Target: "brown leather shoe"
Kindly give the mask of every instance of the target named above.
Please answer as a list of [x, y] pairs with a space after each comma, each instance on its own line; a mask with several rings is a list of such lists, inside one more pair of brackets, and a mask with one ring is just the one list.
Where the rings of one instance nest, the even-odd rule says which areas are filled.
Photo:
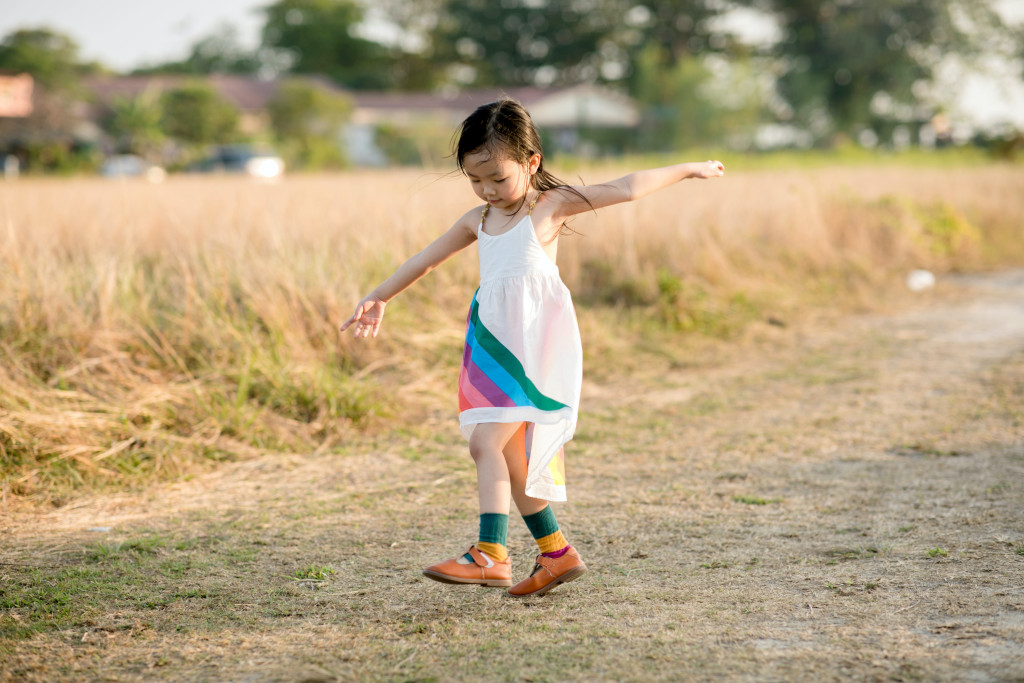
[[558, 585], [572, 581], [586, 573], [587, 569], [575, 548], [571, 547], [559, 558], [552, 558], [539, 555], [536, 559], [536, 563], [530, 577], [520, 582], [508, 590], [509, 595], [515, 597], [540, 596]]
[[475, 546], [471, 546], [467, 552], [473, 559], [473, 563], [467, 564], [461, 564], [454, 558], [431, 566], [423, 571], [424, 576], [439, 582], [455, 584], [471, 584], [494, 587], [504, 587], [511, 586], [511, 564], [508, 558], [500, 562], [494, 560], [478, 550]]

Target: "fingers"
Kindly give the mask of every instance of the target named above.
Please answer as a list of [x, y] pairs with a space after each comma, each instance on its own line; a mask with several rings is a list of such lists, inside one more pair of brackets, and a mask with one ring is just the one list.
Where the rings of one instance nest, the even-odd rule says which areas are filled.
[[343, 332], [354, 325], [353, 332], [354, 338], [358, 338], [377, 337], [382, 323], [382, 317], [369, 317], [365, 315], [367, 311], [365, 307], [361, 306], [356, 310], [354, 315], [339, 326], [339, 332]]
[[358, 317], [354, 315], [339, 326], [339, 332], [343, 332], [349, 328]]
[[376, 337], [379, 331], [380, 325], [380, 319], [367, 319], [365, 320], [360, 320], [357, 326], [355, 336], [358, 338]]
[[357, 306], [354, 313], [350, 318], [340, 325], [339, 332], [343, 332], [351, 326], [355, 322], [361, 319], [366, 311], [366, 306], [361, 302]]
[[360, 338], [375, 337], [377, 336], [380, 326], [380, 321], [364, 320], [359, 320], [355, 326], [353, 336], [358, 339]]

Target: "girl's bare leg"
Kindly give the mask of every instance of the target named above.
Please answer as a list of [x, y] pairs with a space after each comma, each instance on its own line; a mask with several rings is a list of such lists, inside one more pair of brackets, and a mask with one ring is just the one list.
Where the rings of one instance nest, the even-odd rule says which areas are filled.
[[424, 576], [445, 583], [511, 587], [511, 567], [507, 550], [507, 535], [508, 517], [511, 500], [511, 484], [503, 450], [520, 425], [516, 423], [485, 423], [475, 425], [469, 441], [470, 452], [476, 464], [480, 514], [480, 531], [477, 542], [463, 555], [433, 565], [424, 570]]
[[481, 513], [493, 513], [508, 514], [510, 508], [512, 489], [509, 470], [503, 451], [508, 443], [522, 426], [522, 423], [482, 423], [475, 426], [469, 442], [470, 452], [475, 462], [477, 471], [479, 504]]
[[525, 441], [526, 423], [520, 423], [516, 431], [505, 445], [503, 452], [510, 480], [511, 495], [521, 515], [526, 516], [537, 513], [547, 507], [548, 501], [527, 496], [525, 490], [527, 475], [527, 462], [525, 452]]

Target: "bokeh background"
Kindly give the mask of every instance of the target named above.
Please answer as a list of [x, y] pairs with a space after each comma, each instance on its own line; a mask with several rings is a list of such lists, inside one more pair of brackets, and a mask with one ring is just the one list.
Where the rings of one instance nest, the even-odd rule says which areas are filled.
[[93, 171], [114, 154], [130, 154], [175, 171], [210, 158], [210, 145], [249, 144], [281, 154], [293, 170], [368, 165], [441, 164], [452, 126], [472, 105], [503, 90], [542, 110], [541, 97], [561, 114], [539, 120], [552, 151], [590, 157], [714, 147], [743, 153], [787, 148], [898, 150], [971, 145], [1005, 158], [1019, 153], [1024, 107], [1021, 52], [1024, 5], [1020, 0], [841, 1], [773, 0], [576, 0], [572, 1], [320, 0], [141, 3], [113, 0], [91, 3], [7, 2], [0, 20], [0, 78], [5, 79], [4, 102], [23, 100], [27, 85], [11, 80], [23, 73], [32, 77], [32, 110], [10, 108], [0, 119], [0, 151], [22, 172]]

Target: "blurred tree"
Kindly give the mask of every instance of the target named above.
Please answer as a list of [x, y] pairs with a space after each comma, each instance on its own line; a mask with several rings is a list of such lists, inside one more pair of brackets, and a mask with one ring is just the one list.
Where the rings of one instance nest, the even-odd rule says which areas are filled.
[[340, 146], [340, 132], [352, 109], [352, 103], [347, 97], [334, 93], [310, 83], [295, 79], [284, 82], [268, 106], [272, 127], [291, 163], [308, 168], [338, 167], [344, 164]]
[[665, 47], [654, 43], [644, 47], [635, 60], [635, 72], [632, 80], [634, 95], [647, 106], [639, 142], [641, 148], [660, 151], [722, 144], [726, 142], [736, 146], [749, 146], [756, 128], [763, 118], [766, 93], [756, 68], [749, 58], [723, 58], [705, 59], [685, 55], [666, 68]]
[[666, 69], [692, 54], [729, 49], [731, 43], [726, 34], [715, 32], [714, 21], [731, 7], [728, 3], [711, 0], [576, 0], [568, 3], [551, 0], [503, 0], [499, 3], [484, 0], [443, 0], [436, 10], [436, 27], [429, 32], [434, 60], [448, 68], [448, 78], [474, 85], [545, 85], [554, 83], [623, 82], [633, 73], [643, 47], [657, 46], [661, 49], [646, 56], [657, 55]]
[[223, 98], [208, 83], [196, 82], [165, 92], [161, 99], [163, 129], [172, 137], [183, 142], [200, 145], [231, 142], [237, 137], [239, 115], [234, 106]]
[[446, 0], [439, 13], [437, 24], [431, 36], [434, 59], [447, 67], [448, 77], [458, 83], [478, 86], [545, 85], [561, 82], [588, 82], [609, 75], [615, 80], [625, 75], [621, 67], [607, 65], [624, 63], [625, 56], [619, 46], [610, 39], [621, 24], [624, 9], [630, 4], [619, 0], [588, 0], [584, 2], [555, 2], [547, 0], [504, 0], [499, 3], [488, 0]]
[[432, 40], [443, 7], [448, 0], [375, 0], [367, 5], [368, 13], [366, 18], [388, 27], [393, 36], [382, 42], [387, 52], [389, 87], [399, 90], [429, 90], [445, 83], [445, 65], [439, 62]]
[[267, 14], [261, 38], [264, 48], [290, 55], [290, 72], [298, 74], [324, 74], [346, 86], [357, 89], [383, 88], [388, 85], [386, 50], [382, 45], [354, 35], [353, 30], [363, 18], [363, 10], [354, 0], [278, 0], [262, 10]]
[[74, 92], [78, 90], [80, 77], [86, 73], [100, 69], [95, 65], [81, 65], [78, 58], [78, 46], [70, 37], [44, 28], [18, 30], [6, 36], [0, 44], [0, 68], [20, 72], [26, 72], [32, 75], [37, 84], [51, 91]]
[[146, 158], [153, 158], [166, 138], [163, 126], [163, 111], [160, 99], [154, 92], [148, 91], [134, 98], [115, 98], [111, 104], [111, 111], [106, 123], [107, 130], [114, 137], [119, 151], [134, 153]]
[[5, 36], [0, 43], [0, 69], [29, 74], [35, 79], [32, 96], [33, 112], [26, 118], [0, 118], [0, 155], [8, 153], [18, 156], [30, 169], [64, 171], [87, 167], [95, 162], [93, 150], [77, 133], [79, 121], [75, 114], [75, 104], [81, 97], [80, 77], [101, 70], [99, 65], [79, 63], [78, 46], [67, 36], [45, 28], [17, 30]]
[[666, 65], [674, 64], [687, 57], [704, 53], [722, 51], [734, 46], [729, 34], [715, 30], [715, 20], [731, 9], [729, 3], [712, 0], [653, 0], [642, 4], [632, 5], [624, 15], [625, 25], [639, 32], [644, 47], [656, 45], [662, 48], [660, 52], [662, 63]]
[[919, 94], [932, 81], [941, 59], [951, 54], [974, 56], [991, 34], [1005, 29], [989, 0], [775, 0], [755, 0], [752, 4], [772, 12], [778, 19], [784, 36], [773, 52], [782, 61], [777, 90], [789, 105], [794, 123], [810, 131], [820, 144], [829, 144], [837, 132], [852, 136], [867, 130], [885, 140], [897, 125], [931, 118], [931, 111], [922, 111]]
[[635, 96], [647, 106], [641, 146], [646, 149], [667, 150], [696, 145], [717, 137], [715, 107], [699, 93], [711, 77], [710, 72], [695, 57], [685, 56], [666, 69], [665, 48], [657, 44], [651, 44], [643, 49], [637, 56], [633, 80]]
[[[622, 16], [621, 26], [615, 36], [629, 56], [629, 90], [645, 109], [645, 119], [639, 143], [645, 149], [661, 150], [723, 143], [727, 135], [751, 129], [759, 118], [761, 107], [760, 92], [752, 95], [747, 87], [733, 87], [734, 74], [749, 71], [750, 63], [746, 52], [731, 34], [720, 29], [716, 21], [733, 7], [714, 0], [654, 0], [643, 4], [631, 5]], [[716, 70], [710, 68], [708, 55], [717, 55]]]
[[191, 74], [209, 74], [214, 73], [237, 74], [258, 74], [262, 65], [258, 51], [250, 50], [241, 45], [237, 28], [228, 24], [223, 24], [211, 34], [195, 42], [192, 46], [188, 57], [180, 61], [162, 63], [133, 70], [134, 74], [172, 73]]

